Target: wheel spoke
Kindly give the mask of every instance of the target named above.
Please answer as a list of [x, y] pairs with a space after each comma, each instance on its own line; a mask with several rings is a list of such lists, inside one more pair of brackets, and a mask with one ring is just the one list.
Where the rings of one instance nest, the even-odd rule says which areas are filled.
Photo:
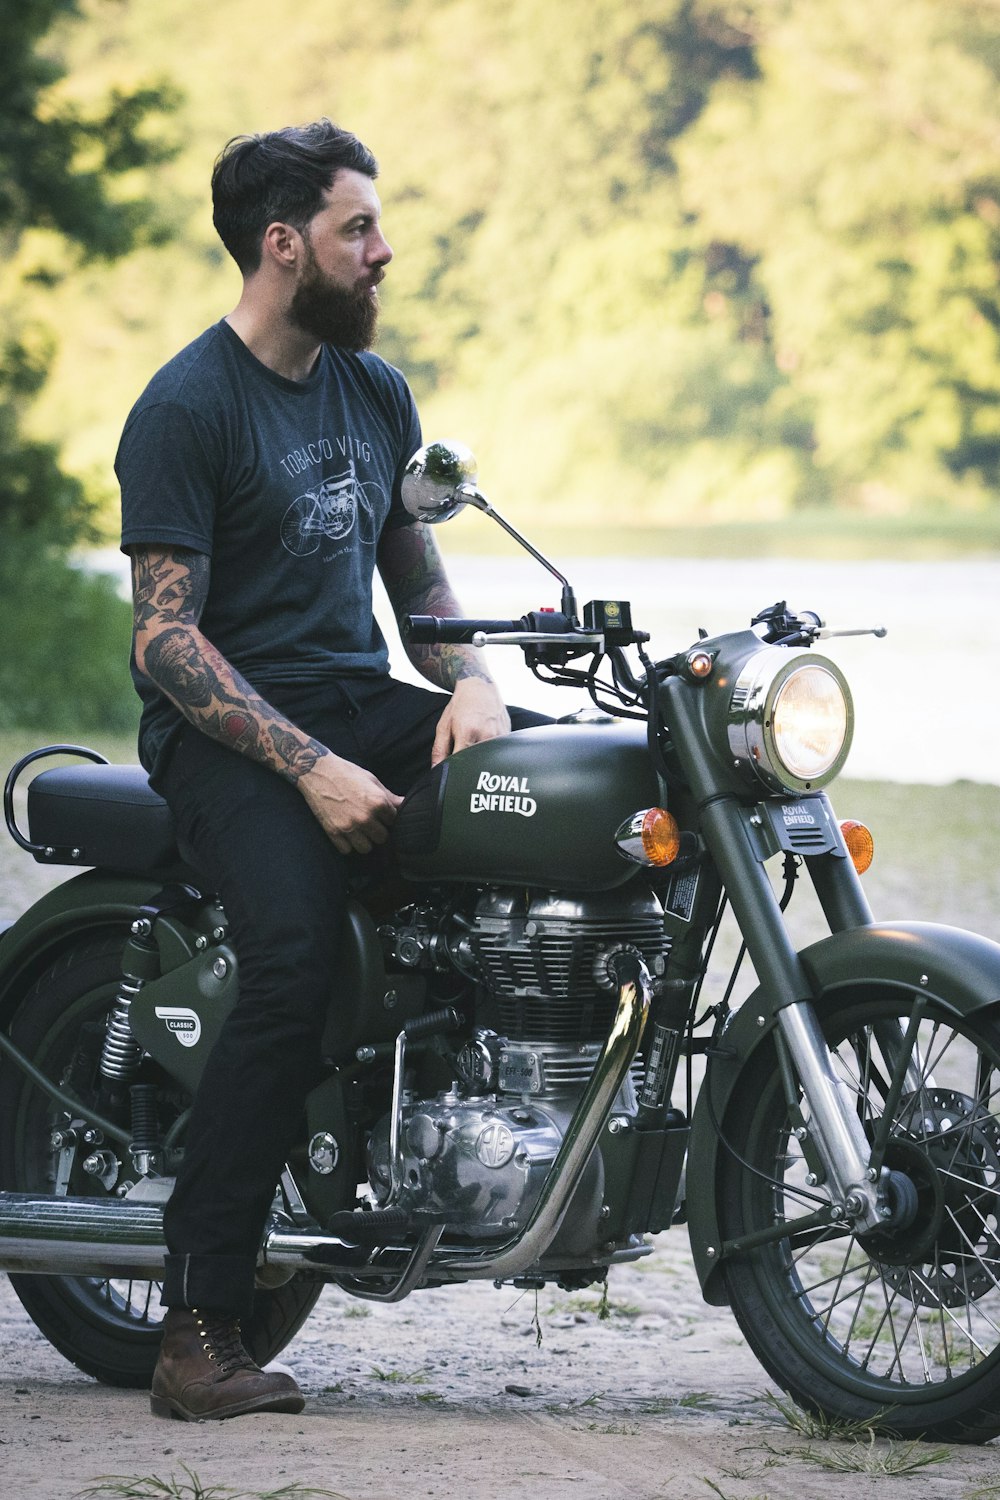
[[[928, 1299], [933, 1299], [944, 1314], [959, 1328], [963, 1328], [962, 1322], [955, 1314], [934, 1292], [929, 1283], [917, 1273], [911, 1269], [909, 1273], [911, 1279]], [[971, 1332], [971, 1317], [969, 1327], [963, 1330], [968, 1340], [981, 1356], [985, 1357], [991, 1351], [977, 1340]], [[985, 1316], [977, 1304], [977, 1309], [980, 1315], [989, 1325], [994, 1332], [1000, 1332], [995, 1325]], [[969, 1303], [964, 1304], [967, 1315], [969, 1314]]]
[[897, 1289], [893, 1288], [890, 1295], [881, 1267], [878, 1272], [879, 1283], [884, 1304], [884, 1311], [874, 1332], [867, 1352], [861, 1363], [863, 1369], [868, 1369], [876, 1349], [882, 1328], [887, 1325], [894, 1351], [894, 1364], [898, 1362], [902, 1370], [902, 1355], [896, 1335], [895, 1322], [893, 1315], [893, 1306], [899, 1295]]
[[[917, 1316], [917, 1306], [912, 1305], [902, 1332], [902, 1338], [897, 1337], [895, 1322], [892, 1310], [894, 1304], [902, 1299], [898, 1288], [894, 1288], [892, 1298], [885, 1297], [894, 1352], [894, 1356], [884, 1373], [887, 1378], [891, 1375], [894, 1368], [898, 1368], [901, 1382], [906, 1380], [903, 1361], [903, 1349]], [[883, 1296], [886, 1296], [884, 1276], [880, 1276], [883, 1287]]]

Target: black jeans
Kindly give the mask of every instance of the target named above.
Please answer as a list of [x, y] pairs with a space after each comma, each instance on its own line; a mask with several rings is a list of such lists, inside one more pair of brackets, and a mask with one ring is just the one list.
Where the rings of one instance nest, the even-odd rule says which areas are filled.
[[[240, 966], [240, 994], [205, 1065], [187, 1130], [184, 1161], [163, 1219], [168, 1250], [162, 1300], [168, 1306], [209, 1308], [247, 1316], [252, 1309], [255, 1263], [263, 1226], [301, 1117], [305, 1097], [320, 1078], [320, 1043], [336, 981], [337, 948], [350, 865], [324, 834], [300, 793], [284, 779], [188, 726], [182, 730], [158, 782], [198, 873], [223, 901]], [[275, 707], [336, 754], [370, 769], [391, 791], [403, 794], [428, 767], [435, 729], [448, 700], [445, 695], [384, 678], [344, 680], [268, 694]], [[540, 714], [510, 709], [514, 729], [547, 721]]]

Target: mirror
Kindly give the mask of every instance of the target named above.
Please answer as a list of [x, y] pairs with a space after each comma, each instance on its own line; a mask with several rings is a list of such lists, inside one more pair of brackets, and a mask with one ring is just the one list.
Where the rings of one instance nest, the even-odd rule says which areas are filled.
[[401, 487], [402, 501], [407, 512], [417, 520], [432, 524], [448, 520], [460, 511], [466, 504], [479, 498], [476, 488], [477, 468], [475, 456], [466, 446], [452, 440], [441, 440], [424, 445], [408, 461]]

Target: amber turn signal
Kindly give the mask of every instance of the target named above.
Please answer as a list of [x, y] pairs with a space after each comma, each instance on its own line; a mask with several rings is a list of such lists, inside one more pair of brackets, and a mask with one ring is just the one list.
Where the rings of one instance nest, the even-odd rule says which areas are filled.
[[663, 808], [656, 807], [636, 812], [619, 827], [614, 840], [624, 857], [640, 864], [656, 867], [663, 867], [673, 862], [679, 854], [681, 837], [679, 827], [673, 816]]
[[874, 857], [874, 846], [873, 835], [866, 825], [856, 820], [844, 820], [839, 826], [851, 859], [858, 874], [862, 875], [870, 868]]

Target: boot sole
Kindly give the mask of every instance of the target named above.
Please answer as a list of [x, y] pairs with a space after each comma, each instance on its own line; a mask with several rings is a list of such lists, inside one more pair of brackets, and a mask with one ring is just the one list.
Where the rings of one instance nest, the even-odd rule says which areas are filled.
[[151, 1395], [150, 1400], [151, 1413], [156, 1417], [194, 1422], [222, 1420], [241, 1415], [262, 1412], [272, 1412], [290, 1414], [300, 1413], [305, 1407], [305, 1399], [300, 1393], [290, 1393], [284, 1396], [264, 1396], [208, 1411], [197, 1412], [184, 1406], [174, 1398]]

